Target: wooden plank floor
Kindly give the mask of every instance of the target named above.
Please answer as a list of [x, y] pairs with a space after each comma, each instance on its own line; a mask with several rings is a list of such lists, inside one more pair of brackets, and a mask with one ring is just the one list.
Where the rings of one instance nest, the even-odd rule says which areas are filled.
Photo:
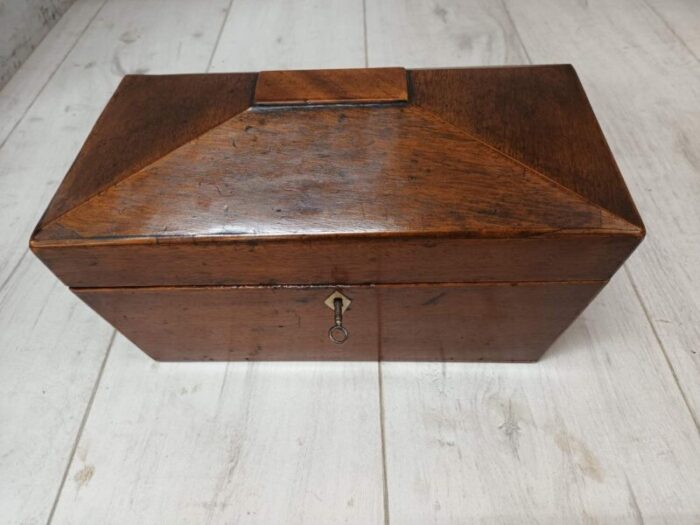
[[[445, 523], [700, 523], [700, 59], [700, 9], [694, 0], [439, 0], [431, 3], [412, 0], [268, 0], [78, 0], [0, 94], [0, 523], [307, 523], [408, 524]], [[152, 362], [69, 293], [26, 249], [28, 236], [122, 74], [394, 65], [413, 67], [551, 63], [574, 63], [649, 229], [648, 238], [604, 292], [537, 365], [370, 363], [250, 363], [161, 364]]]

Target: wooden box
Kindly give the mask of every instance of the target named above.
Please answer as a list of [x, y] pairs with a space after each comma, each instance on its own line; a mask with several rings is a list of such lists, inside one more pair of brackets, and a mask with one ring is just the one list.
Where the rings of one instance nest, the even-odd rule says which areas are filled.
[[593, 298], [643, 238], [644, 227], [572, 66], [558, 66], [417, 70], [399, 68], [125, 77], [94, 127], [31, 238], [31, 249], [68, 287], [144, 351], [158, 360], [336, 359], [536, 361]]

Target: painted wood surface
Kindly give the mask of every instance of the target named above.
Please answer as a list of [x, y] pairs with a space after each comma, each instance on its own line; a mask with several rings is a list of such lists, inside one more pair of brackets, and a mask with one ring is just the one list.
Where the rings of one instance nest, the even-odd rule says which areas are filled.
[[26, 257], [0, 292], [0, 459], [0, 523], [10, 525], [21, 523], [46, 523], [71, 455], [86, 407], [94, 390], [114, 329], [96, 316], [74, 296], [53, 278], [51, 273], [34, 257]]
[[230, 14], [222, 31], [216, 53], [212, 58], [211, 71], [246, 71], [335, 68], [356, 68], [365, 66], [364, 25], [362, 2], [348, 2], [344, 0], [331, 0], [320, 2], [313, 0], [296, 0], [292, 3], [276, 0], [261, 3], [256, 0], [234, 0]]
[[88, 26], [91, 20], [95, 17], [106, 0], [78, 0], [70, 8], [69, 15], [60, 19], [53, 30], [45, 38], [42, 43], [27, 59], [23, 64], [21, 68], [0, 91], [0, 113], [3, 117], [0, 121], [0, 145], [4, 143], [11, 132], [17, 125], [46, 84], [49, 79], [63, 62], [65, 58]]
[[399, 66], [409, 68], [442, 67], [459, 67], [489, 65], [512, 65], [527, 64], [527, 55], [519, 39], [509, 14], [500, 3], [477, 0], [422, 2], [415, 0], [377, 0], [366, 2], [366, 35], [368, 67]]
[[0, 0], [0, 88], [5, 85], [12, 76], [71, 5], [74, 0]]
[[700, 24], [697, 23], [700, 18], [700, 3], [693, 0], [644, 0], [647, 6], [658, 15], [667, 27], [668, 31], [672, 33], [699, 61], [700, 59]]
[[237, 364], [192, 363], [187, 365], [150, 362], [135, 346], [118, 336], [66, 481], [53, 523], [258, 523], [379, 523], [383, 520], [381, 458], [376, 363], [259, 363]]
[[[561, 522], [696, 523], [700, 517], [698, 432], [673, 376], [696, 414], [700, 384], [697, 362], [699, 312], [697, 204], [697, 60], [689, 53], [699, 21], [688, 1], [498, 3], [477, 1], [425, 3], [376, 0], [365, 3], [369, 65], [438, 66], [544, 62], [574, 62], [651, 234], [640, 251], [616, 279], [538, 365], [383, 365], [379, 390], [376, 365], [255, 364], [251, 365], [152, 365], [121, 337], [116, 339], [65, 481], [53, 523], [148, 521], [274, 523], [354, 522], [359, 523], [557, 523]], [[210, 59], [218, 71], [297, 67], [354, 67], [363, 66], [363, 18], [360, 4], [337, 11], [305, 1], [292, 7], [235, 0], [231, 14], [181, 6], [176, 23], [163, 2], [117, 4], [109, 1], [44, 88], [36, 85], [48, 77], [31, 74], [14, 88], [24, 109], [10, 105], [18, 120], [38, 92], [39, 96], [0, 150], [0, 198], [2, 214], [0, 316], [0, 413], [10, 415], [0, 428], [0, 523], [44, 523], [49, 514], [111, 335], [104, 325], [25, 254], [26, 238], [123, 71], [203, 71]], [[387, 493], [381, 488], [381, 418], [386, 430]], [[225, 17], [217, 55], [210, 55]], [[61, 62], [41, 45], [48, 63]], [[658, 340], [669, 353], [670, 369]]]

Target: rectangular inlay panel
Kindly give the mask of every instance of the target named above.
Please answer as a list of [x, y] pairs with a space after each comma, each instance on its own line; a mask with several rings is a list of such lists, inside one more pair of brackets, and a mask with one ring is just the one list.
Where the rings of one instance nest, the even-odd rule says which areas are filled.
[[259, 105], [304, 104], [320, 104], [345, 102], [368, 103], [405, 102], [408, 98], [406, 71], [402, 68], [377, 68], [371, 69], [280, 71], [261, 72], [258, 77], [255, 94], [255, 103]]

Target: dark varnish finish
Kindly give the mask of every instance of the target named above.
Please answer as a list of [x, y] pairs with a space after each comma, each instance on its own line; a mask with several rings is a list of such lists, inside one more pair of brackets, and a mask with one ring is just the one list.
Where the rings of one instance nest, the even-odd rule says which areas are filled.
[[[399, 68], [125, 77], [98, 121], [32, 237], [31, 248], [75, 293], [156, 359], [432, 359], [534, 361], [588, 303], [644, 237], [643, 225], [572, 67], [568, 66], [409, 70]], [[354, 298], [347, 317], [353, 326], [351, 338], [344, 345], [334, 346], [325, 335], [334, 314], [322, 302], [336, 288]]]

